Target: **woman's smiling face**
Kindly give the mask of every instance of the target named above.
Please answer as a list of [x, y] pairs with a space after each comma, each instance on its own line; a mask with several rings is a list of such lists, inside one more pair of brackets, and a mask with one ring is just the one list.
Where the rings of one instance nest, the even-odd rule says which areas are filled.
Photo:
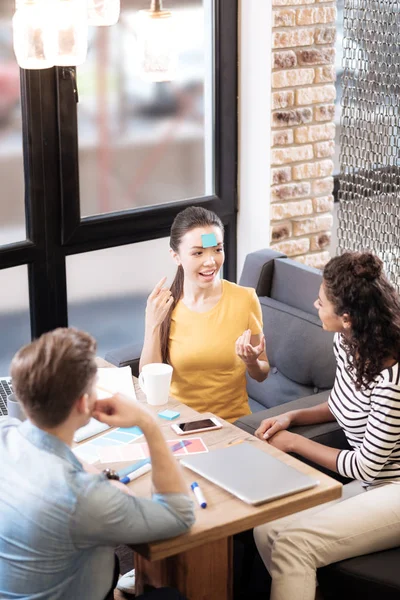
[[[223, 240], [223, 234], [221, 230], [218, 226], [207, 226], [193, 229], [189, 231], [183, 236], [177, 253], [171, 250], [171, 253], [176, 263], [183, 267], [185, 278], [201, 287], [208, 287], [212, 285], [217, 277], [225, 258]], [[216, 246], [204, 248], [202, 244], [202, 235], [213, 234], [217, 242]]]

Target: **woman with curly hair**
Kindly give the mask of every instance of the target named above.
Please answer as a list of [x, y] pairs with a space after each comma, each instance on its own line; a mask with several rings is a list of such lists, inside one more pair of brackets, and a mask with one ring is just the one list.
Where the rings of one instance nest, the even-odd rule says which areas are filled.
[[[335, 382], [328, 402], [315, 407], [289, 412], [263, 421], [256, 432], [257, 437], [286, 452], [292, 452], [353, 480], [344, 486], [342, 499], [255, 528], [256, 545], [272, 578], [271, 600], [290, 600], [299, 596], [304, 600], [314, 600], [316, 588], [316, 572], [318, 568], [345, 559], [398, 546], [400, 538], [400, 303], [397, 293], [383, 274], [381, 261], [370, 253], [347, 252], [330, 260], [325, 268], [316, 307], [325, 330], [335, 332], [334, 345], [337, 367]], [[340, 450], [326, 446], [284, 430], [293, 426], [335, 421], [343, 428], [351, 449]]]

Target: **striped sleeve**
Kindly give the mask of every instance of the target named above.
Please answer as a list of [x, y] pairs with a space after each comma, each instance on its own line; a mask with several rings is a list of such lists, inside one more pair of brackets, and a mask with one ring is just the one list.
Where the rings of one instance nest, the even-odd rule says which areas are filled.
[[371, 407], [362, 443], [356, 450], [342, 450], [339, 454], [337, 460], [337, 470], [341, 475], [363, 481], [371, 482], [379, 478], [382, 470], [390, 459], [392, 453], [400, 441], [400, 384], [383, 381], [376, 385], [371, 396]]

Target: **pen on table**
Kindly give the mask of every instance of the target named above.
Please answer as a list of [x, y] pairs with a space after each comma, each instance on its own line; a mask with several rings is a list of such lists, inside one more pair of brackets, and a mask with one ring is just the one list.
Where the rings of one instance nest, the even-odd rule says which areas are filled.
[[[129, 483], [135, 479], [151, 470], [151, 458], [147, 458], [142, 460], [138, 461], [134, 464], [124, 468], [119, 471], [118, 473], [120, 477], [120, 482], [125, 484]], [[175, 444], [171, 447], [171, 451], [174, 452], [182, 448], [191, 444], [192, 442], [187, 440], [183, 440]]]
[[238, 440], [234, 440], [228, 443], [227, 446], [231, 446], [243, 443], [245, 441], [240, 439]]
[[193, 492], [194, 493], [199, 505], [203, 509], [207, 507], [207, 503], [205, 498], [197, 482], [193, 482], [191, 485], [191, 488]]
[[120, 483], [127, 484], [144, 474], [150, 471], [152, 467], [151, 468], [151, 463], [150, 459], [146, 459], [147, 463], [146, 461], [133, 471], [122, 478], [120, 479]]

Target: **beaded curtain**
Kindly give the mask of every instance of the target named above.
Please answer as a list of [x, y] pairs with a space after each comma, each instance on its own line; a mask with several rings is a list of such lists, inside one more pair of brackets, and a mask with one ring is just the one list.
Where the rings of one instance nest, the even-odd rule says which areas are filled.
[[400, 0], [344, 0], [344, 23], [341, 134], [338, 227], [338, 253], [348, 250], [371, 250], [383, 260], [388, 277], [400, 292], [400, 194]]

